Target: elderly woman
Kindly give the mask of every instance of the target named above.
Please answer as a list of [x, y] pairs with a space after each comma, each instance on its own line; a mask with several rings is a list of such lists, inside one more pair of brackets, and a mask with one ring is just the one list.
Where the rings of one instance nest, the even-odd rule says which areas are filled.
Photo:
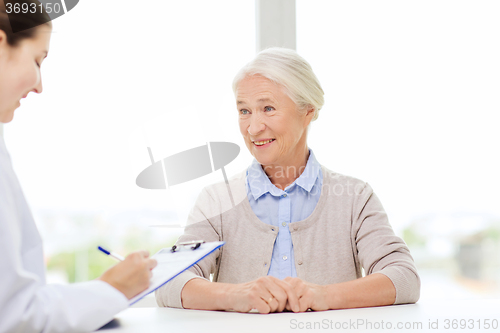
[[[395, 235], [379, 200], [369, 185], [361, 180], [336, 173], [319, 164], [307, 143], [308, 125], [316, 119], [323, 104], [323, 91], [309, 64], [294, 51], [281, 48], [271, 48], [261, 52], [236, 75], [233, 85], [239, 117], [239, 126], [247, 147], [255, 159], [248, 169], [230, 180], [229, 184], [236, 196], [243, 193], [245, 199], [230, 210], [223, 211], [229, 198], [224, 183], [212, 185], [202, 191], [191, 214], [184, 234], [178, 241], [201, 239], [208, 241], [227, 241], [224, 247], [158, 290], [155, 295], [160, 306], [212, 310], [231, 310], [246, 312], [256, 308], [260, 313], [280, 312], [286, 309], [294, 312], [387, 305], [417, 302], [420, 291], [420, 280], [409, 251], [403, 240]], [[362, 277], [362, 267], [367, 275]], [[213, 273], [213, 283], [209, 280]]]

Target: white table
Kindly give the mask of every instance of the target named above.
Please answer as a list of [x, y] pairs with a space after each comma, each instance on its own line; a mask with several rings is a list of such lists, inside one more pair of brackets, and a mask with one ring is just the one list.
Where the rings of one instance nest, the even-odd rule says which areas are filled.
[[[367, 332], [371, 331], [382, 332], [392, 331], [399, 332], [500, 332], [500, 299], [486, 300], [460, 300], [432, 302], [420, 302], [416, 304], [318, 312], [309, 312], [296, 314], [288, 312], [264, 315], [253, 313], [246, 314], [231, 312], [189, 310], [165, 308], [130, 308], [117, 315], [116, 319], [99, 331], [106, 332], [145, 332], [149, 333], [162, 332], [201, 332], [206, 333], [219, 332], [295, 332], [299, 331], [308, 332], [312, 331], [333, 332]], [[433, 323], [439, 329], [429, 329], [429, 323]], [[464, 329], [460, 329], [460, 320], [467, 325]], [[488, 324], [493, 327], [485, 329]], [[398, 328], [398, 323], [403, 326]], [[455, 323], [457, 328], [453, 329]]]

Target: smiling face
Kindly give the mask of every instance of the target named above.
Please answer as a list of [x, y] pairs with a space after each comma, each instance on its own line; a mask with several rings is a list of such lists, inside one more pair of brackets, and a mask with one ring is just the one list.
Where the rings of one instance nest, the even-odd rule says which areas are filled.
[[28, 38], [23, 40], [17, 45], [13, 47], [8, 44], [4, 31], [0, 30], [0, 122], [7, 123], [13, 119], [14, 112], [20, 105], [20, 100], [25, 97], [32, 91], [38, 93], [42, 92], [42, 84], [40, 71], [40, 67], [49, 50], [50, 35], [51, 29], [48, 25], [38, 27], [34, 38]]
[[304, 159], [307, 157], [307, 128], [314, 114], [314, 109], [299, 110], [294, 102], [285, 92], [283, 87], [260, 75], [253, 75], [242, 79], [237, 86], [236, 94], [240, 131], [250, 152], [261, 165], [275, 167], [298, 166], [305, 163]]

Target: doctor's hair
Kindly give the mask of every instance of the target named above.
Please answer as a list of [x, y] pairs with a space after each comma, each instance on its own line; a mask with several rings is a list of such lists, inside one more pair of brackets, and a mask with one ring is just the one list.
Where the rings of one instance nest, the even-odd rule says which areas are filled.
[[290, 49], [277, 47], [272, 47], [264, 50], [257, 54], [255, 58], [244, 66], [237, 74], [234, 78], [232, 88], [236, 97], [238, 85], [244, 78], [255, 75], [259, 75], [264, 77], [285, 88], [285, 92], [295, 103], [301, 111], [311, 106], [314, 108], [314, 112], [313, 121], [318, 118], [320, 110], [324, 104], [324, 93], [318, 80], [309, 63], [295, 51]]
[[[0, 0], [0, 30], [5, 32], [8, 45], [13, 47], [18, 45], [22, 40], [34, 38], [37, 32], [37, 28], [41, 25], [52, 26], [51, 19], [48, 15], [45, 10], [41, 11], [37, 10], [33, 13], [24, 13], [21, 9], [18, 14], [14, 11], [8, 14], [6, 9], [5, 0]], [[17, 3], [20, 5], [26, 3], [30, 9], [32, 6], [34, 4], [35, 8], [39, 8], [40, 2], [36, 0], [25, 0], [21, 1], [9, 1], [12, 3]], [[12, 27], [17, 27], [18, 32], [14, 32]]]

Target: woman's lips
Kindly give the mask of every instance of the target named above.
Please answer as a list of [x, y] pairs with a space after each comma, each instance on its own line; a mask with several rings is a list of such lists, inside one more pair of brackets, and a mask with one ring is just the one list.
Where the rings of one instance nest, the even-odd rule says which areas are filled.
[[[265, 139], [267, 140], [263, 140], [255, 141], [253, 142], [254, 146], [258, 149], [262, 149], [267, 147], [271, 145], [275, 140], [276, 139]], [[265, 141], [269, 141], [269, 142], [259, 145], [255, 143], [257, 142], [261, 143], [262, 142], [267, 142]]]

